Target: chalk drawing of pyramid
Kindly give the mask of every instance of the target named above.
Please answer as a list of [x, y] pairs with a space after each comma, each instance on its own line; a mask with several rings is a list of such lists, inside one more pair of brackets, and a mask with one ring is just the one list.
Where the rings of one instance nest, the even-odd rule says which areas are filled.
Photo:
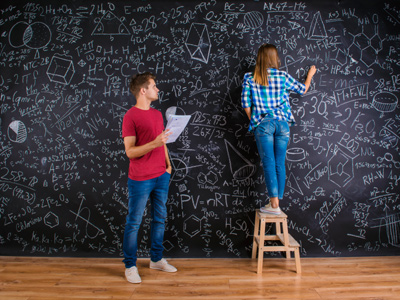
[[313, 40], [319, 40], [323, 39], [327, 37], [325, 26], [321, 17], [321, 16], [320, 12], [317, 12], [314, 16], [312, 21], [308, 35], [308, 39]]
[[[231, 171], [233, 175], [233, 178], [237, 180], [244, 180], [252, 176], [254, 173], [256, 169], [255, 165], [254, 165], [248, 160], [236, 149], [226, 140], [225, 139], [225, 143], [228, 155], [229, 163]], [[236, 166], [238, 163], [239, 167]], [[235, 162], [235, 167], [234, 165], [233, 165]]]
[[115, 16], [112, 12], [108, 11], [104, 15], [100, 20], [94, 30], [92, 34], [93, 35], [130, 35], [130, 33], [128, 29], [117, 16]]

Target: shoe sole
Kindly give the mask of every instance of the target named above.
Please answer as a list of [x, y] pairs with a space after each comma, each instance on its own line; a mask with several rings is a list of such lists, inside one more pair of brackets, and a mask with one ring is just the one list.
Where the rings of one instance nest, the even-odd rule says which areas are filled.
[[128, 282], [130, 283], [137, 284], [143, 282], [141, 280], [139, 281], [132, 281], [127, 279]]
[[166, 272], [171, 273], [177, 272], [177, 270], [169, 271], [162, 268], [155, 267], [151, 267], [150, 265], [150, 269], [158, 270]]

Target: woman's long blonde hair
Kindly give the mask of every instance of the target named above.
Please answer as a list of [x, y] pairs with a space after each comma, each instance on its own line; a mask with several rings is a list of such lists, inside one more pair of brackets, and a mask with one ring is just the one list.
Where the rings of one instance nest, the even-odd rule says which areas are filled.
[[281, 63], [279, 58], [277, 49], [274, 45], [270, 44], [264, 44], [260, 46], [258, 51], [254, 73], [254, 81], [258, 84], [268, 86], [268, 75], [267, 68], [272, 68], [279, 69]]

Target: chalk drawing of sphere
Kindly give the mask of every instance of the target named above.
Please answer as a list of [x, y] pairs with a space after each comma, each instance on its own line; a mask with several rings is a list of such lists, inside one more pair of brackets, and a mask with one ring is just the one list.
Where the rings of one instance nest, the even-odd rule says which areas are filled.
[[253, 12], [249, 12], [244, 15], [244, 24], [248, 27], [255, 29], [261, 27], [264, 21], [264, 17], [263, 16], [260, 12], [256, 11], [251, 11]]
[[37, 22], [30, 24], [23, 22], [17, 22], [11, 29], [9, 35], [9, 39], [10, 45], [16, 48], [24, 46], [34, 49], [39, 49], [43, 48], [48, 45], [51, 39], [51, 32], [49, 28], [46, 24], [41, 22]]
[[27, 137], [27, 130], [25, 124], [22, 122], [17, 120], [12, 122], [11, 122], [8, 127], [8, 136], [10, 140], [17, 143], [24, 143]]

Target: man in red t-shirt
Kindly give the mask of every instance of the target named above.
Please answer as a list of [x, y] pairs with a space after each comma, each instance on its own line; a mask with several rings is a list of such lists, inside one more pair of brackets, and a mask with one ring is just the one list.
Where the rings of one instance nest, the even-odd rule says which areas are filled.
[[163, 242], [167, 212], [166, 206], [169, 182], [172, 169], [166, 145], [170, 132], [164, 130], [162, 114], [157, 110], [150, 107], [151, 103], [158, 99], [159, 90], [156, 86], [154, 74], [147, 72], [131, 77], [130, 90], [136, 99], [136, 105], [125, 114], [122, 127], [122, 136], [124, 140], [126, 154], [130, 160], [128, 179], [129, 201], [129, 211], [126, 219], [123, 246], [126, 279], [133, 284], [142, 282], [136, 266], [138, 244], [137, 243], [138, 233], [148, 198], [151, 202], [151, 235], [150, 268], [170, 272], [177, 272], [176, 268], [169, 264], [163, 257]]

